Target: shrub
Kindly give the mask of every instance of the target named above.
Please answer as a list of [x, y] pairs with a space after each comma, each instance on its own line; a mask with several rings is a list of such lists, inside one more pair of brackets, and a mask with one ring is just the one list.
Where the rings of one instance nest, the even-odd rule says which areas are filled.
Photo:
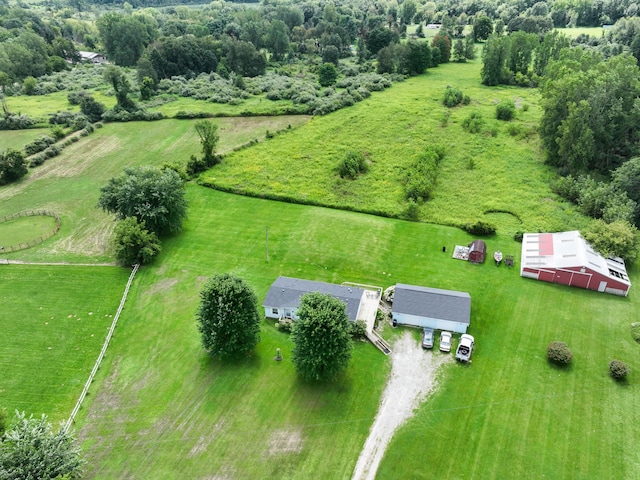
[[467, 232], [473, 235], [482, 236], [489, 236], [495, 234], [496, 230], [496, 226], [487, 222], [480, 220], [473, 223], [464, 225], [463, 229]]
[[621, 361], [617, 360], [612, 360], [609, 365], [610, 375], [617, 380], [621, 380], [625, 378], [629, 373], [629, 369], [628, 365]]
[[462, 126], [464, 130], [470, 133], [479, 133], [482, 129], [484, 125], [484, 120], [482, 116], [479, 112], [472, 112], [468, 117], [463, 120]]
[[418, 203], [414, 199], [410, 199], [406, 208], [403, 215], [404, 218], [411, 221], [418, 221], [420, 212]]
[[353, 339], [362, 339], [366, 337], [367, 327], [366, 323], [362, 320], [357, 320], [350, 323], [350, 334]]
[[498, 120], [511, 121], [515, 115], [515, 105], [513, 101], [509, 100], [502, 100], [496, 107], [496, 117]]
[[440, 145], [432, 145], [427, 147], [423, 153], [419, 156], [407, 172], [405, 180], [405, 199], [419, 203], [427, 201], [435, 187], [437, 179], [439, 163], [444, 156], [444, 148]]
[[43, 151], [47, 148], [52, 144], [55, 143], [55, 139], [50, 136], [42, 135], [29, 144], [25, 145], [24, 151], [27, 156], [30, 156]]
[[514, 235], [514, 240], [522, 244], [524, 232], [520, 231], [516, 231]]
[[631, 333], [633, 338], [636, 342], [640, 343], [640, 322], [633, 322], [631, 326]]
[[[450, 108], [458, 105], [462, 103], [465, 97], [460, 89], [449, 86], [447, 86], [445, 92], [443, 101], [444, 105]], [[467, 104], [470, 100], [469, 98]]]
[[547, 347], [547, 357], [549, 361], [555, 364], [560, 365], [567, 365], [571, 363], [573, 356], [571, 351], [566, 343], [557, 341], [555, 341], [550, 343]]
[[361, 173], [367, 173], [368, 167], [365, 156], [361, 152], [353, 151], [348, 151], [345, 156], [340, 162], [337, 168], [337, 170], [341, 178], [353, 180]]

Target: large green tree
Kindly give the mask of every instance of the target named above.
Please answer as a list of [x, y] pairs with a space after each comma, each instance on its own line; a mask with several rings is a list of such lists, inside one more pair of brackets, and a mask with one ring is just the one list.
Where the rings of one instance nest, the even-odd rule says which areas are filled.
[[116, 214], [118, 218], [135, 217], [140, 222], [145, 222], [146, 228], [158, 235], [174, 233], [182, 229], [182, 220], [187, 216], [187, 203], [184, 196], [184, 184], [178, 173], [170, 169], [161, 169], [149, 166], [126, 168], [123, 173], [109, 180], [106, 186], [102, 187], [98, 203], [99, 207], [108, 212]]
[[226, 273], [213, 276], [205, 284], [200, 293], [201, 300], [197, 314], [198, 329], [202, 335], [202, 341], [205, 348], [210, 354], [219, 357], [227, 357], [240, 355], [253, 349], [260, 340], [260, 316], [258, 312], [257, 298], [252, 288], [242, 279], [234, 275]]
[[24, 155], [21, 151], [19, 151], [10, 149], [0, 153], [0, 185], [10, 183], [20, 179], [28, 172]]
[[598, 252], [605, 256], [611, 256], [623, 258], [626, 262], [631, 263], [635, 261], [640, 251], [640, 237], [637, 229], [632, 225], [624, 221], [616, 221], [609, 223], [599, 219], [593, 222], [585, 231], [581, 232], [585, 240]]
[[144, 221], [140, 222], [134, 217], [128, 217], [118, 222], [114, 231], [113, 243], [116, 257], [119, 262], [126, 266], [134, 264], [148, 264], [161, 251], [161, 246], [156, 234], [147, 230]]
[[315, 292], [306, 294], [301, 299], [297, 312], [298, 319], [293, 323], [291, 337], [294, 344], [293, 352], [293, 362], [299, 374], [307, 380], [320, 381], [334, 378], [348, 366], [352, 350], [352, 341], [350, 335], [350, 321], [346, 313], [346, 308], [343, 302], [331, 296]]
[[506, 62], [509, 56], [510, 42], [509, 37], [504, 37], [494, 34], [489, 37], [483, 48], [482, 56], [483, 64], [481, 72], [481, 79], [483, 84], [490, 86], [498, 85], [505, 82], [507, 74]]
[[476, 18], [473, 24], [473, 37], [475, 41], [483, 41], [488, 39], [493, 32], [493, 23], [491, 19], [485, 15], [481, 15]]
[[110, 12], [100, 16], [96, 22], [101, 40], [106, 50], [108, 57], [118, 65], [125, 66], [134, 66], [143, 53], [145, 48], [154, 38], [157, 34], [157, 27], [150, 22], [146, 16], [130, 15]]
[[17, 412], [9, 428], [0, 440], [0, 480], [50, 480], [62, 478], [71, 480], [80, 478], [83, 464], [79, 449], [75, 444], [73, 435], [62, 429], [54, 431], [45, 414], [41, 418], [28, 417], [23, 413]]
[[129, 97], [129, 93], [131, 89], [131, 86], [129, 81], [122, 69], [113, 65], [108, 65], [103, 74], [105, 82], [111, 85], [115, 94], [117, 103], [116, 108], [128, 111], [133, 111], [136, 107], [135, 103]]
[[268, 28], [265, 38], [265, 46], [271, 51], [274, 60], [278, 61], [282, 59], [289, 49], [289, 35], [287, 26], [282, 20], [273, 20]]

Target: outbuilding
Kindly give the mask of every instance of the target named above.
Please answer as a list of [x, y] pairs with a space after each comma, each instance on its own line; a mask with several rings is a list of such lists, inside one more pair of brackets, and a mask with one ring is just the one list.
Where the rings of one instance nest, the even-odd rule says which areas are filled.
[[484, 241], [480, 240], [474, 240], [469, 246], [468, 261], [475, 263], [482, 263], [485, 261], [486, 251], [486, 245]]
[[430, 328], [451, 331], [465, 334], [470, 324], [471, 298], [469, 293], [403, 284], [396, 284], [392, 310], [392, 318], [396, 324]]
[[597, 252], [583, 239], [578, 231], [569, 231], [554, 233], [532, 233], [524, 234], [523, 238], [521, 260], [521, 276], [552, 283], [556, 283], [624, 296], [626, 296], [631, 286], [624, 261], [620, 258], [606, 258]]

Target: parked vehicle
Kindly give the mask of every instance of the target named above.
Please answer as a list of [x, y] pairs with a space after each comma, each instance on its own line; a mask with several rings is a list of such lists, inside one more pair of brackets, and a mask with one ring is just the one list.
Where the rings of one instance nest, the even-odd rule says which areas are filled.
[[434, 330], [430, 328], [425, 328], [423, 329], [422, 340], [422, 347], [426, 349], [430, 349], [433, 348], [434, 342]]
[[450, 352], [451, 350], [452, 338], [452, 333], [448, 331], [442, 331], [440, 335], [440, 345], [439, 347], [440, 351], [446, 352]]
[[455, 359], [465, 362], [469, 362], [471, 357], [474, 346], [474, 337], [468, 334], [463, 334], [460, 339], [456, 352]]

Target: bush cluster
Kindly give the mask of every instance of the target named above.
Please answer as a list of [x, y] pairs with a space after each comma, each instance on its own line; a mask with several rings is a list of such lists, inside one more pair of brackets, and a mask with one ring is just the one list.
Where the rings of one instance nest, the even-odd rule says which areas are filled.
[[77, 131], [82, 129], [86, 127], [90, 123], [88, 119], [84, 114], [80, 113], [76, 113], [68, 111], [59, 111], [49, 117], [49, 123], [53, 125], [59, 125], [67, 127], [73, 131]]
[[577, 205], [581, 213], [596, 219], [600, 218], [609, 223], [619, 220], [633, 223], [637, 205], [633, 200], [629, 199], [626, 193], [615, 188], [613, 184], [595, 180], [591, 177], [582, 175], [575, 177], [570, 175], [557, 180], [552, 186], [552, 190], [565, 199]]
[[515, 103], [511, 100], [502, 100], [496, 107], [496, 118], [499, 120], [509, 121], [513, 119], [515, 115]]
[[214, 115], [208, 112], [202, 112], [185, 111], [181, 110], [175, 113], [174, 118], [179, 119], [195, 119], [212, 118]]
[[27, 115], [17, 114], [10, 114], [0, 118], [0, 130], [14, 130], [27, 129], [33, 127], [36, 123], [36, 121]]
[[610, 375], [617, 380], [622, 380], [627, 376], [629, 372], [629, 368], [627, 364], [621, 361], [617, 360], [612, 360], [609, 365]]
[[140, 121], [149, 121], [160, 120], [164, 118], [163, 114], [160, 112], [153, 112], [145, 110], [136, 110], [132, 112], [129, 112], [125, 110], [108, 109], [102, 116], [103, 121], [108, 122], [117, 122]]
[[446, 86], [445, 92], [443, 100], [443, 104], [448, 107], [451, 108], [461, 104], [468, 105], [471, 99], [468, 95], [464, 95], [461, 89], [449, 86]]
[[345, 156], [340, 162], [337, 168], [337, 170], [341, 178], [353, 180], [361, 173], [366, 173], [368, 169], [366, 159], [363, 153], [356, 151], [348, 151]]
[[43, 151], [46, 149], [56, 141], [56, 139], [50, 136], [46, 135], [41, 135], [33, 141], [24, 146], [24, 151], [27, 156], [30, 156]]
[[496, 233], [496, 226], [490, 223], [479, 220], [474, 223], [471, 223], [464, 225], [463, 229], [467, 232], [473, 235], [480, 236], [490, 236]]
[[203, 73], [190, 80], [182, 76], [175, 76], [168, 79], [162, 79], [158, 84], [158, 91], [162, 93], [177, 95], [181, 97], [188, 97], [200, 100], [208, 101], [213, 103], [239, 105], [244, 99], [249, 98], [250, 94], [234, 85], [233, 79], [226, 79], [216, 73], [208, 74]]
[[560, 365], [567, 365], [571, 363], [573, 355], [567, 344], [559, 341], [555, 341], [550, 343], [547, 347], [547, 357], [549, 361], [555, 364]]
[[[437, 179], [439, 165], [445, 153], [444, 148], [440, 145], [433, 145], [427, 147], [423, 153], [418, 157], [407, 171], [404, 184], [405, 196], [407, 200], [419, 203], [427, 201], [430, 197], [435, 187]], [[406, 213], [411, 214], [411, 212]]]

